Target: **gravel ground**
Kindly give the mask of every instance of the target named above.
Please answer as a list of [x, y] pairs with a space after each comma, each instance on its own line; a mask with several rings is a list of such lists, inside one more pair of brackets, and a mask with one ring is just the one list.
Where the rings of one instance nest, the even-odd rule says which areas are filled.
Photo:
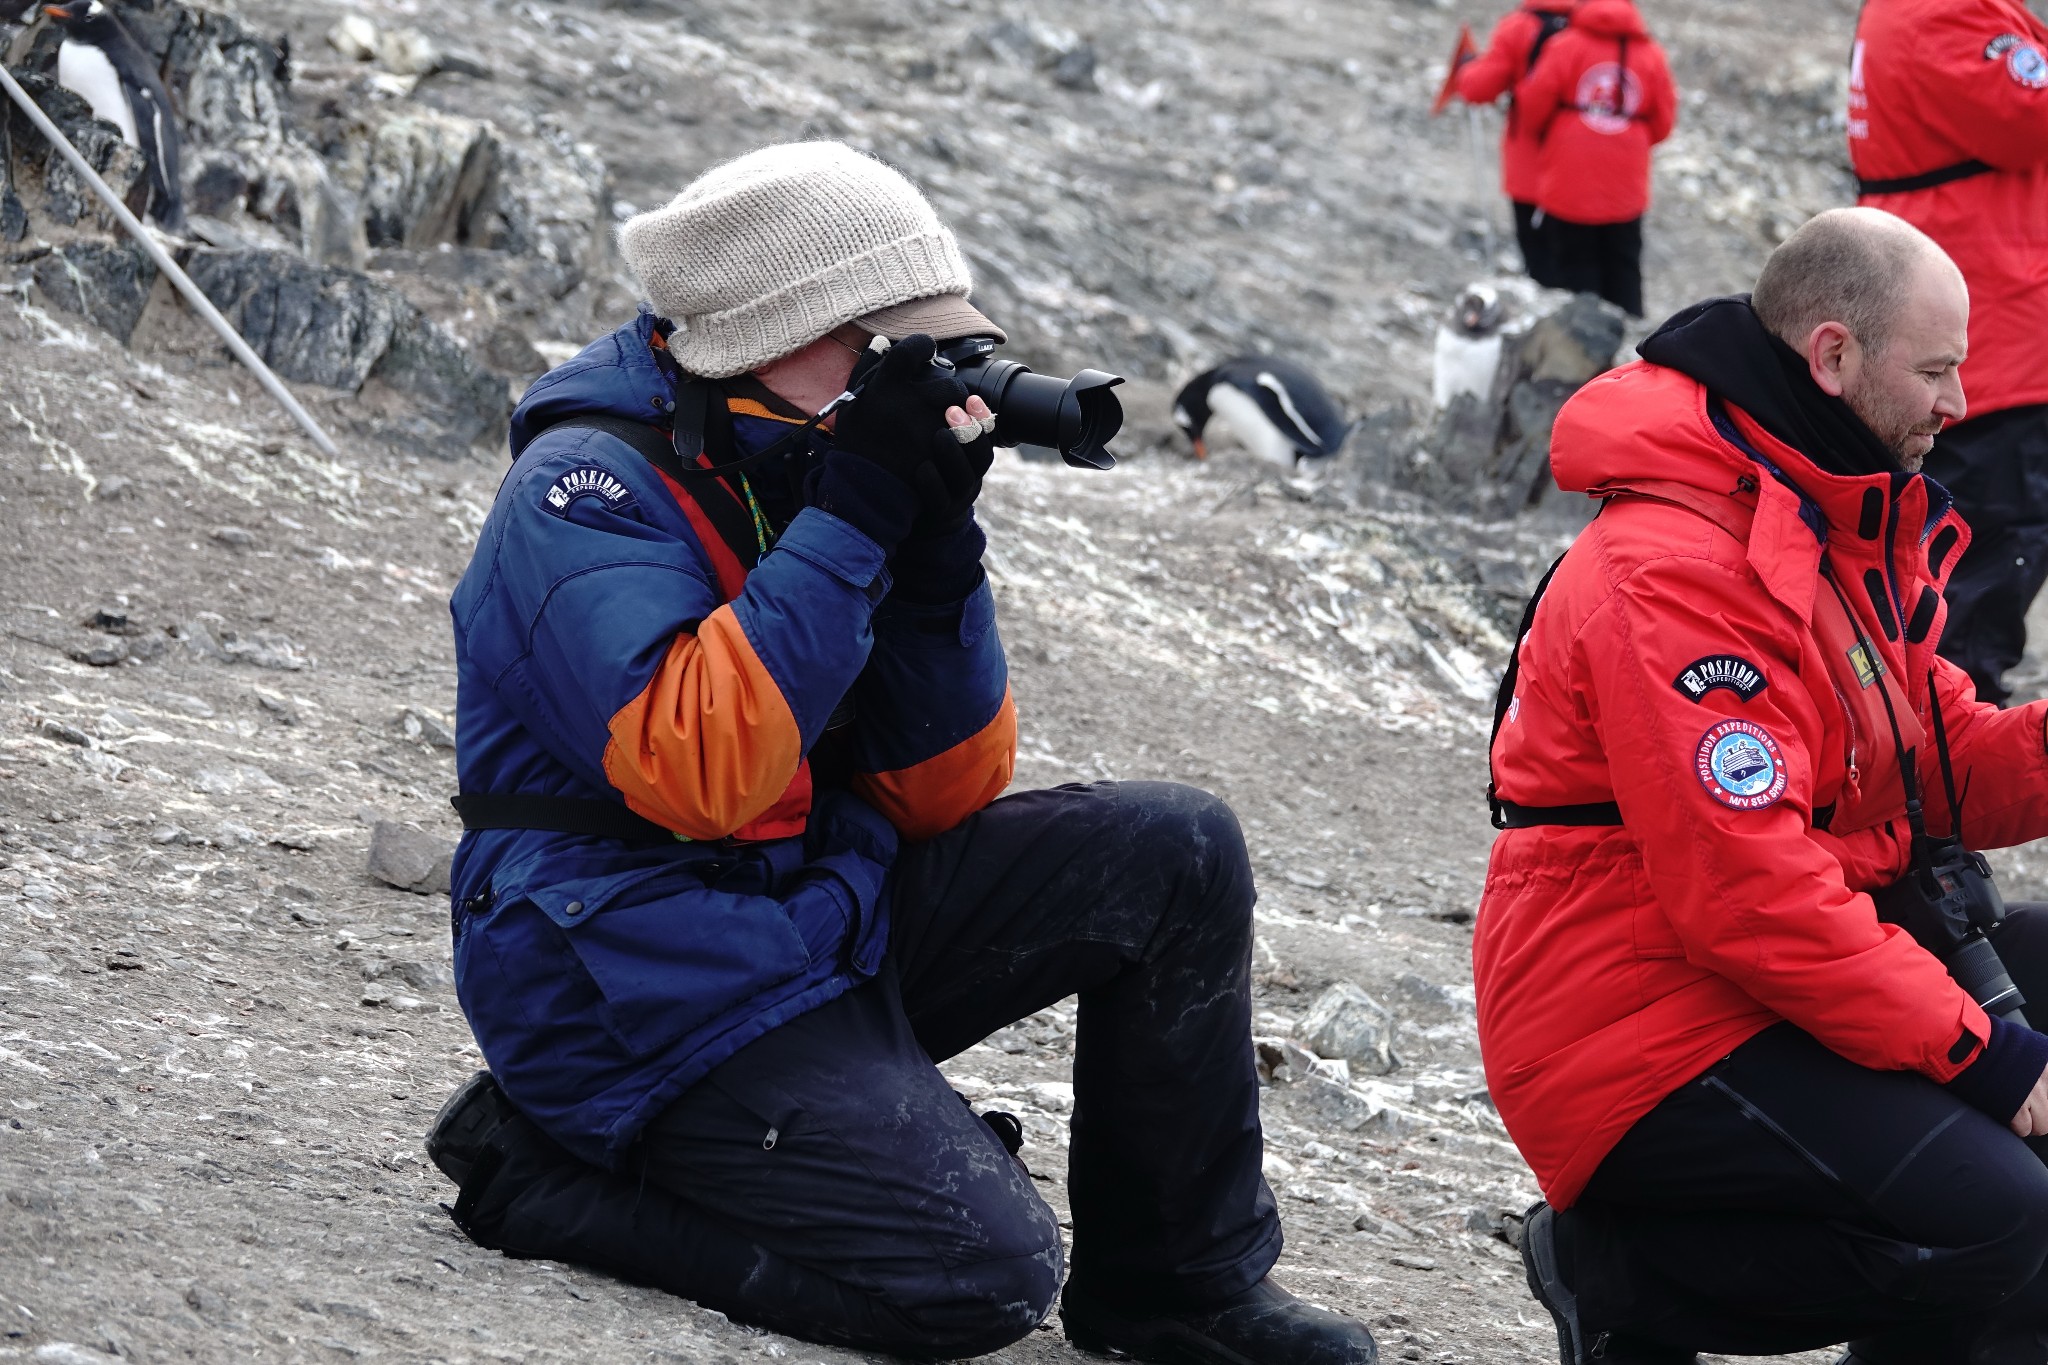
[[[95, 1360], [850, 1360], [576, 1268], [479, 1252], [453, 1230], [419, 1139], [440, 1101], [479, 1061], [450, 989], [444, 901], [381, 884], [366, 873], [371, 826], [383, 819], [451, 839], [447, 598], [503, 467], [498, 454], [451, 461], [359, 447], [324, 461], [196, 336], [161, 327], [137, 355], [14, 292], [0, 297], [0, 759], [0, 1359]], [[1281, 1277], [1301, 1294], [1372, 1321], [1390, 1361], [1547, 1360], [1555, 1345], [1503, 1232], [1535, 1190], [1485, 1101], [1470, 1007], [1469, 928], [1490, 837], [1483, 803], [1486, 703], [1521, 596], [1570, 526], [1471, 524], [1381, 492], [1359, 507], [1324, 486], [1274, 483], [1226, 452], [1204, 466], [1150, 457], [1104, 477], [1004, 460], [985, 497], [994, 578], [1023, 721], [1020, 787], [1099, 778], [1177, 778], [1220, 792], [1242, 815], [1260, 878], [1257, 1027], [1277, 1078], [1264, 1095], [1270, 1167], [1289, 1235]], [[486, 0], [454, 9], [378, 0], [358, 8], [478, 51], [496, 78], [434, 77], [419, 97], [482, 112], [509, 99], [604, 147], [622, 199], [652, 204], [718, 156], [803, 131], [854, 137], [910, 167], [958, 222], [1027, 356], [1128, 369], [1139, 446], [1161, 440], [1170, 382], [1225, 351], [1266, 343], [1308, 354], [1354, 405], [1423, 392], [1434, 319], [1464, 277], [1490, 268], [1461, 125], [1420, 116], [1455, 19], [1491, 22], [1491, 7], [1371, 0], [1345, 7], [1053, 1], [1032, 11], [1098, 53], [1097, 92], [1071, 91], [987, 38], [997, 13], [936, 0], [901, 7], [804, 0], [761, 12], [652, 0], [567, 10]], [[1745, 285], [1768, 240], [1845, 193], [1835, 97], [1854, 6], [1845, 0], [1688, 6], [1646, 3], [1689, 95], [1682, 129], [1661, 158], [1648, 261], [1655, 310]], [[1068, 1001], [955, 1058], [946, 1071], [978, 1103], [1020, 1113], [1045, 1195], [1061, 1206], [1074, 1013]], [[1397, 1071], [1335, 1080], [1287, 1044], [1321, 993], [1347, 980], [1395, 1012]], [[259, 0], [241, 9], [315, 55], [338, 4]], [[2000, 859], [2011, 897], [2048, 892], [2048, 858], [2027, 849]], [[1053, 1328], [999, 1355], [1012, 1365], [1076, 1358]]]

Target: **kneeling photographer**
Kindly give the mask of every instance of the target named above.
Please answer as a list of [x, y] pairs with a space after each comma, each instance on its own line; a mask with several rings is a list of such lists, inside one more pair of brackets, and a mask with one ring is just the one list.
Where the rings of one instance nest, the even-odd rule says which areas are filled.
[[1017, 727], [974, 508], [997, 438], [1057, 445], [1073, 464], [1102, 466], [1120, 414], [1105, 374], [1053, 380], [991, 356], [1004, 334], [967, 302], [969, 277], [956, 240], [902, 176], [836, 142], [772, 146], [716, 168], [621, 230], [621, 246], [654, 306], [531, 386], [512, 421], [515, 458], [452, 603], [458, 659], [461, 842], [452, 891], [457, 992], [488, 1065], [443, 1106], [427, 1148], [459, 1188], [455, 1221], [482, 1246], [592, 1265], [793, 1336], [926, 1359], [980, 1354], [1025, 1337], [1062, 1291], [1060, 1226], [1018, 1159], [1015, 1119], [973, 1114], [933, 1064], [1073, 993], [1080, 995], [1070, 1167], [1074, 1238], [1061, 1315], [1076, 1344], [1155, 1360], [1371, 1365], [1374, 1344], [1362, 1325], [1298, 1302], [1266, 1278], [1282, 1247], [1276, 1207], [1265, 1182], [1250, 1025], [1251, 869], [1234, 815], [1210, 794], [1165, 783], [1105, 783], [999, 796], [1012, 778]]
[[1492, 1097], [1547, 1196], [1528, 1217], [1521, 1244], [1531, 1290], [1553, 1315], [1563, 1365], [1687, 1362], [1697, 1353], [1775, 1355], [1845, 1343], [1865, 1365], [2042, 1365], [2048, 1343], [2048, 1038], [2026, 1022], [2048, 1020], [2048, 907], [2005, 907], [1976, 849], [2048, 837], [2048, 703], [2001, 712], [1939, 655], [1944, 585], [1970, 535], [1944, 490], [1918, 470], [1945, 424], [1962, 420], [1970, 298], [1941, 247], [1894, 216], [1852, 208], [1818, 215], [1775, 249], [1750, 296], [1713, 299], [1678, 313], [1640, 345], [1641, 360], [1592, 381], [1560, 411], [1551, 452], [1558, 484], [1601, 499], [1602, 509], [1537, 591], [1499, 698], [1493, 755], [1495, 843], [1473, 945], [1481, 1041]]

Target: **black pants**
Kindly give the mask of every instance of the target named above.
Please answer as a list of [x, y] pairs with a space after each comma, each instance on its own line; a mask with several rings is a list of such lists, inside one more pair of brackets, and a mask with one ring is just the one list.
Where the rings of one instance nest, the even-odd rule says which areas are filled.
[[[1559, 1217], [1560, 1250], [1588, 1332], [1612, 1332], [1608, 1354], [1626, 1357], [1629, 1342], [1723, 1354], [1780, 1354], [1849, 1342], [1871, 1365], [2041, 1365], [2048, 1353], [2048, 1170], [2032, 1144], [1914, 1073], [1871, 1071], [1849, 1062], [1790, 1024], [1779, 1024], [1746, 1043], [1700, 1078], [1674, 1093], [1629, 1131], [1596, 1171], [1580, 1202]], [[2018, 907], [1998, 940], [2001, 955], [2040, 1019], [2048, 1019], [2048, 907]]]
[[645, 1131], [636, 1172], [620, 1177], [583, 1165], [546, 1142], [531, 1143], [492, 1180], [467, 1218], [473, 1237], [517, 1254], [581, 1262], [694, 1299], [740, 1320], [813, 1340], [922, 1357], [980, 1355], [1023, 1337], [1045, 1316], [1061, 1283], [1062, 1253], [1057, 1222], [1023, 1170], [932, 1066], [1018, 1018], [1079, 992], [1070, 1164], [1074, 1276], [1113, 1299], [1177, 1306], [1227, 1297], [1263, 1279], [1282, 1247], [1275, 1204], [1262, 1178], [1258, 1091], [1250, 1039], [1251, 872], [1236, 819], [1218, 799], [1185, 786], [1114, 783], [1013, 794], [936, 840], [906, 849], [894, 874], [890, 959], [878, 980], [755, 1041], [690, 1089]]
[[1946, 592], [1949, 609], [1938, 651], [1971, 675], [1982, 698], [2003, 703], [2010, 695], [2002, 676], [2021, 659], [2026, 644], [2024, 618], [2048, 574], [2048, 405], [2033, 405], [1996, 412], [1954, 425], [1940, 436], [1926, 462], [1925, 472], [1950, 491], [1972, 532], [1972, 542], [1951, 575]]
[[1541, 227], [1554, 277], [1545, 283], [1576, 292], [1591, 292], [1613, 303], [1632, 316], [1643, 316], [1641, 257], [1642, 235], [1640, 218], [1619, 223], [1592, 225], [1573, 223], [1545, 213]]
[[1562, 287], [1542, 223], [1538, 219], [1539, 210], [1533, 202], [1511, 201], [1517, 243], [1524, 261], [1525, 273], [1537, 284], [1550, 288]]

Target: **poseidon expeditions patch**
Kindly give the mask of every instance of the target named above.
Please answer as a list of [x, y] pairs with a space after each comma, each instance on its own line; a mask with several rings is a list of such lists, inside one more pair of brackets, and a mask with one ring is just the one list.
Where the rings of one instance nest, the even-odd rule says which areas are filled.
[[543, 499], [544, 509], [557, 516], [565, 516], [578, 498], [595, 497], [603, 502], [607, 510], [617, 511], [635, 502], [631, 490], [613, 474], [598, 466], [583, 466], [559, 476], [549, 487]]
[[1748, 721], [1730, 719], [1709, 728], [1701, 738], [1696, 753], [1696, 770], [1701, 783], [1711, 797], [1736, 810], [1758, 810], [1772, 805], [1784, 795], [1788, 781], [1781, 750], [1764, 728]]
[[2003, 58], [2009, 75], [2014, 81], [2029, 89], [2040, 89], [2048, 86], [2048, 60], [2039, 49], [2017, 34], [2005, 33], [1993, 39], [1986, 47], [1983, 55], [1988, 62]]
[[1712, 691], [1723, 688], [1734, 693], [1745, 703], [1766, 687], [1766, 680], [1762, 670], [1747, 660], [1731, 653], [1702, 657], [1686, 667], [1673, 681], [1673, 687], [1690, 700], [1700, 702]]

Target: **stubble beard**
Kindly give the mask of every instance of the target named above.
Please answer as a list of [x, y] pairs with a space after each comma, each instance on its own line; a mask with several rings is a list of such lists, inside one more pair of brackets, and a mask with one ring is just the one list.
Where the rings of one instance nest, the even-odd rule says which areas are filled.
[[1885, 400], [1883, 396], [1863, 390], [1844, 392], [1843, 399], [1852, 411], [1893, 455], [1907, 472], [1918, 473], [1924, 464], [1931, 438], [1941, 431], [1946, 424], [1938, 419], [1931, 420], [1921, 414]]

